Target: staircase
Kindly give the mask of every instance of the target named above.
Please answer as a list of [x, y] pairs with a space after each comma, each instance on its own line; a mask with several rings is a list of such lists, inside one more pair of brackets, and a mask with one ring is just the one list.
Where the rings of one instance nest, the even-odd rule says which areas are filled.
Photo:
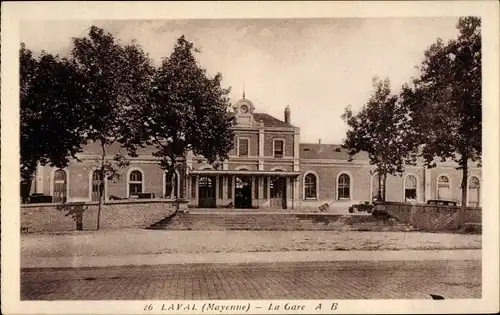
[[175, 216], [163, 219], [149, 227], [150, 229], [173, 230], [280, 230], [284, 231], [311, 230], [360, 231], [410, 231], [414, 229], [404, 224], [398, 222], [391, 218], [387, 219], [378, 218], [370, 215], [351, 215], [312, 213], [266, 212], [232, 212], [228, 211], [216, 212], [205, 212], [197, 211], [188, 213], [179, 213]]

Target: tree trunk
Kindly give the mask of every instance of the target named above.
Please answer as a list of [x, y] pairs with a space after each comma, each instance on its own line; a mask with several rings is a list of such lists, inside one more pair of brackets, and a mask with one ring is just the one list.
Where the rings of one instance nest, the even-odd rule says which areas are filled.
[[172, 194], [173, 185], [172, 183], [173, 179], [173, 175], [168, 171], [167, 172], [165, 175], [165, 198], [170, 198]]
[[467, 188], [468, 168], [468, 159], [464, 159], [462, 167], [462, 171], [461, 192], [461, 207], [459, 213], [459, 224], [460, 228], [463, 228], [465, 224], [465, 217], [468, 199], [467, 201], [467, 192], [468, 186]]
[[99, 173], [100, 173], [99, 188], [99, 198], [98, 209], [97, 218], [96, 229], [99, 230], [100, 226], [100, 218], [103, 202], [104, 193], [105, 173], [105, 158], [106, 154], [105, 145], [105, 140], [101, 139], [100, 138], [101, 146], [101, 163]]
[[386, 185], [387, 177], [387, 173], [384, 169], [383, 176], [383, 200], [385, 203], [386, 199]]
[[[165, 193], [168, 197], [172, 196], [172, 190], [174, 186], [173, 183], [175, 171], [175, 166], [167, 170], [165, 187], [166, 187]], [[180, 207], [179, 204], [179, 196], [175, 194], [174, 193], [175, 199], [175, 208], [174, 215], [177, 213]]]
[[383, 189], [382, 182], [382, 178], [379, 172], [377, 172], [377, 180], [378, 184], [377, 189], [377, 201], [383, 201], [382, 194], [382, 187]]

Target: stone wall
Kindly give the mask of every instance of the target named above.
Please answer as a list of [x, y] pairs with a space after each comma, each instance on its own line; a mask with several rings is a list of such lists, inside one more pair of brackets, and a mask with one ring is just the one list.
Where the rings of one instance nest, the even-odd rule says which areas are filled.
[[[414, 204], [390, 202], [376, 205], [376, 210], [384, 210], [399, 221], [410, 225], [420, 230], [429, 232], [450, 231], [457, 231], [460, 227], [459, 216], [460, 206], [454, 206], [433, 205], [421, 204]], [[469, 223], [480, 224], [482, 219], [481, 208], [468, 208], [465, 217], [465, 223]]]
[[[72, 231], [77, 229], [76, 224], [79, 210], [82, 213], [81, 218], [83, 230], [96, 230], [97, 222], [98, 203], [87, 203], [75, 204], [69, 203], [64, 205], [48, 204], [27, 204], [21, 206], [21, 227], [24, 232], [41, 232]], [[104, 204], [101, 211], [100, 225], [100, 229], [113, 229], [130, 228], [134, 227], [143, 228], [147, 227], [159, 221], [175, 211], [175, 202], [171, 200], [138, 200], [132, 201], [128, 200], [126, 201], [109, 201]], [[182, 200], [180, 207], [185, 208], [187, 203]]]

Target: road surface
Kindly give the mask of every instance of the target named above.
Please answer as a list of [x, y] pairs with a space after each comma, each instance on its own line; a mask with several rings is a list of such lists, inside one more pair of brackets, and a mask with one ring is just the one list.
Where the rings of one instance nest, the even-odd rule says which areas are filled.
[[210, 264], [170, 265], [60, 269], [23, 269], [21, 273], [21, 299], [26, 300], [162, 300], [185, 299], [191, 300], [244, 299], [428, 299], [430, 293], [441, 295], [447, 299], [470, 298], [481, 298], [481, 260], [466, 260], [443, 261], [357, 261], [227, 264]]

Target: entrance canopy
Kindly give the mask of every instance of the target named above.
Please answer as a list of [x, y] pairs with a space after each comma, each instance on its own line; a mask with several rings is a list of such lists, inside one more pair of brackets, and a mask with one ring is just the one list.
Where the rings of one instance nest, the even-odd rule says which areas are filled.
[[195, 170], [191, 171], [191, 175], [244, 175], [249, 176], [247, 175], [262, 176], [270, 176], [291, 177], [296, 177], [300, 175], [300, 172], [284, 171], [266, 171], [244, 170]]

